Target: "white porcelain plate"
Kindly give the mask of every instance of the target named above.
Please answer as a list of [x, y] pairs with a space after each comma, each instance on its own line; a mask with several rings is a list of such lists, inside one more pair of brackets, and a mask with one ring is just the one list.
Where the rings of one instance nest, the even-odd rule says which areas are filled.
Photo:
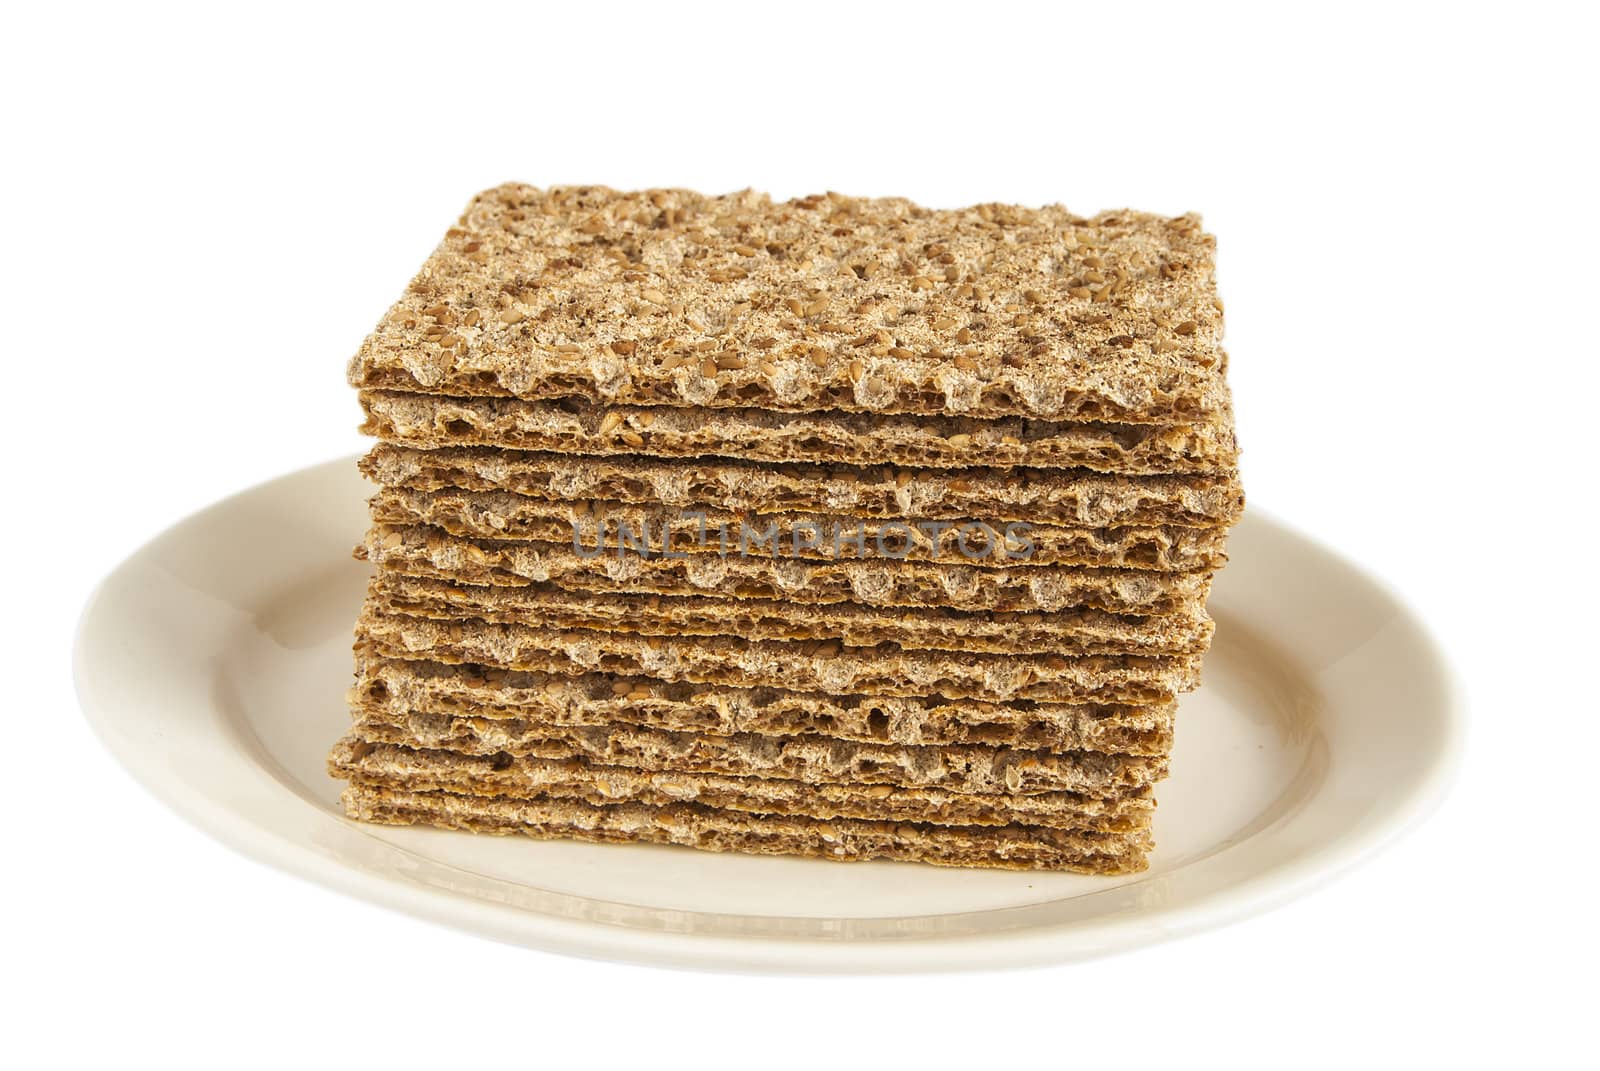
[[1153, 862], [1146, 874], [1117, 878], [721, 855], [671, 847], [576, 844], [358, 824], [343, 817], [323, 756], [346, 726], [351, 637], [368, 570], [348, 553], [364, 531], [367, 487], [348, 459], [302, 471], [241, 493], [180, 523], [132, 556], [104, 581], [86, 609], [78, 638], [76, 673], [81, 703], [104, 742], [146, 787], [183, 816], [248, 855], [356, 896], [498, 939], [571, 954], [692, 967], [820, 972], [973, 969], [1077, 960], [1155, 942], [1249, 915], [1303, 891], [1378, 848], [1439, 801], [1454, 764], [1461, 728], [1448, 671], [1424, 631], [1395, 598], [1338, 557], [1254, 511], [1236, 528], [1211, 604], [1219, 626], [1201, 690], [1182, 701], [1172, 775], [1160, 788]]

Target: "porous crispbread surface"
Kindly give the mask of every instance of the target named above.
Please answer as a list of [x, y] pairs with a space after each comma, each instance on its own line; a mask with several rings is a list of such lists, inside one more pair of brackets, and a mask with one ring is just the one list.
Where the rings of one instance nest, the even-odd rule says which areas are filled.
[[903, 650], [1004, 654], [1189, 654], [1205, 652], [1215, 627], [1201, 605], [1191, 605], [1165, 616], [1118, 615], [1087, 609], [1042, 613], [972, 613], [945, 608], [889, 609], [842, 604], [808, 605], [769, 600], [574, 592], [552, 586], [494, 587], [415, 577], [380, 570], [369, 583], [369, 598], [389, 612], [441, 621], [490, 622], [560, 630], [590, 630], [674, 638], [735, 636], [750, 640], [829, 640], [828, 652], [841, 646], [870, 649], [892, 644]]
[[509, 492], [546, 500], [596, 500], [757, 513], [821, 513], [862, 517], [1015, 521], [1089, 528], [1122, 525], [1218, 526], [1232, 524], [1243, 510], [1243, 493], [1233, 476], [1126, 476], [1043, 469], [972, 469], [917, 471], [888, 467], [776, 465], [724, 460], [660, 460], [644, 458], [589, 458], [537, 453], [449, 450], [443, 463], [428, 452], [381, 444], [360, 463], [362, 472], [381, 484], [432, 493], [459, 491]]
[[839, 647], [812, 641], [750, 641], [732, 637], [657, 637], [584, 630], [562, 631], [506, 624], [431, 621], [387, 612], [369, 601], [356, 627], [357, 641], [382, 657], [489, 666], [503, 669], [569, 675], [604, 673], [750, 688], [766, 687], [839, 695], [872, 694], [995, 701], [1031, 700], [1058, 703], [1107, 703], [1141, 705], [1163, 702], [1197, 686], [1201, 656], [1119, 656], [1000, 655], [898, 650], [892, 644], [873, 648]]
[[988, 205], [932, 211], [903, 200], [816, 196], [778, 204], [753, 191], [710, 197], [682, 190], [616, 191], [599, 187], [538, 188], [507, 184], [477, 195], [350, 363], [350, 382], [360, 387], [672, 406], [936, 413], [1155, 423], [1190, 423], [1227, 405], [1221, 314], [1214, 281], [1213, 241], [1193, 215], [1170, 218], [1124, 210], [1083, 218], [1062, 209]]
[[[729, 511], [607, 502], [559, 502], [500, 492], [417, 491], [386, 487], [369, 501], [373, 520], [385, 525], [430, 525], [464, 537], [568, 544], [591, 549], [606, 547], [616, 556], [622, 526], [657, 550], [664, 525], [670, 531], [670, 550], [699, 555], [752, 554], [820, 560], [874, 559], [1017, 567], [1041, 565], [1171, 571], [1210, 571], [1225, 564], [1226, 527], [1146, 526], [1082, 528], [1035, 524], [1013, 530], [1009, 545], [989, 540], [982, 528], [945, 522], [924, 522], [949, 525], [936, 533], [904, 519], [841, 518], [827, 514], [773, 513], [754, 517]], [[997, 537], [1005, 537], [1007, 525], [988, 525]], [[761, 550], [775, 537], [780, 554]], [[1026, 556], [1007, 560], [1006, 552]], [[635, 552], [623, 547], [622, 557]]]
[[770, 688], [741, 688], [594, 673], [574, 676], [373, 657], [359, 656], [350, 704], [361, 712], [403, 716], [415, 711], [459, 717], [516, 720], [569, 728], [622, 725], [715, 735], [750, 733], [767, 736], [822, 735], [855, 742], [925, 746], [979, 744], [1035, 750], [1086, 751], [1157, 755], [1169, 750], [1176, 704], [1170, 700], [1147, 706], [988, 702], [927, 697], [802, 693]]
[[542, 799], [571, 800], [596, 805], [631, 802], [657, 806], [694, 801], [720, 809], [827, 819], [843, 818], [952, 825], [1006, 825], [1014, 822], [1083, 831], [1128, 833], [1148, 829], [1155, 802], [1148, 787], [1107, 799], [1064, 792], [1005, 796], [954, 793], [942, 789], [820, 784], [765, 778], [645, 771], [598, 765], [580, 759], [558, 760], [464, 755], [453, 752], [369, 743], [351, 735], [338, 742], [329, 758], [331, 776], [369, 787], [416, 792], [438, 791], [525, 800]]
[[1013, 569], [912, 561], [822, 561], [787, 558], [696, 555], [679, 558], [606, 555], [598, 559], [581, 556], [570, 545], [462, 538], [426, 525], [379, 526], [371, 529], [356, 555], [394, 573], [486, 585], [513, 586], [550, 585], [567, 591], [626, 592], [669, 596], [710, 595], [811, 604], [851, 603], [885, 607], [952, 607], [968, 611], [1047, 612], [1079, 607], [1142, 615], [1171, 614], [1205, 601], [1212, 574], [1048, 566]]
[[495, 719], [456, 718], [419, 712], [399, 717], [357, 710], [351, 732], [364, 741], [490, 757], [500, 754], [558, 760], [578, 758], [598, 764], [643, 770], [774, 778], [816, 784], [891, 785], [934, 788], [979, 795], [1068, 792], [1111, 797], [1157, 782], [1167, 774], [1167, 755], [1131, 756], [1092, 752], [1025, 751], [978, 745], [923, 747], [862, 743], [821, 736], [765, 737], [750, 733], [727, 736], [672, 732], [621, 725], [567, 728]]
[[1151, 841], [1148, 832], [1104, 833], [1070, 831], [1040, 826], [948, 826], [835, 819], [826, 821], [783, 815], [757, 815], [684, 802], [659, 807], [630, 803], [596, 806], [569, 800], [508, 800], [439, 792], [403, 792], [352, 784], [342, 797], [348, 815], [357, 820], [396, 825], [425, 824], [492, 834], [518, 833], [543, 839], [674, 844], [710, 851], [811, 856], [842, 861], [884, 859], [952, 866], [1074, 871], [1105, 874], [1143, 871]]
[[599, 406], [571, 401], [535, 402], [501, 398], [456, 398], [398, 392], [361, 392], [366, 433], [397, 444], [433, 448], [485, 447], [579, 455], [633, 455], [669, 458], [711, 456], [769, 462], [888, 464], [928, 468], [963, 468], [976, 464], [996, 466], [1068, 467], [1127, 474], [1215, 474], [1233, 471], [1239, 454], [1230, 411], [1216, 414], [1210, 423], [1168, 426], [1058, 422], [1021, 418], [950, 418], [828, 412], [791, 414], [752, 409], [714, 410], [627, 406]]

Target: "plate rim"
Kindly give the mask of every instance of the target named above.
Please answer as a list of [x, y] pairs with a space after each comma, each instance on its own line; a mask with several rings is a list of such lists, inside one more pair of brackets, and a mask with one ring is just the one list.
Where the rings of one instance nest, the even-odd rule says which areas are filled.
[[[94, 586], [78, 616], [73, 638], [72, 675], [79, 706], [101, 744], [143, 789], [190, 824], [245, 857], [368, 902], [501, 942], [590, 959], [733, 973], [894, 974], [1023, 968], [1089, 960], [1215, 929], [1277, 907], [1321, 888], [1384, 850], [1416, 828], [1441, 806], [1458, 776], [1465, 746], [1466, 720], [1462, 681], [1422, 614], [1385, 579], [1269, 511], [1250, 505], [1250, 519], [1360, 575], [1406, 626], [1438, 689], [1439, 747], [1374, 829], [1346, 836], [1228, 887], [1184, 902], [1088, 924], [1070, 921], [977, 935], [913, 937], [891, 941], [823, 942], [792, 937], [733, 937], [648, 931], [538, 913], [421, 884], [410, 884], [346, 865], [170, 776], [160, 776], [153, 755], [117, 734], [115, 704], [98, 700], [87, 646], [111, 584], [165, 541], [252, 496], [292, 481], [311, 479], [355, 463], [356, 454], [297, 469], [240, 489], [171, 523], [124, 555]], [[380, 840], [353, 822], [300, 801], [321, 818]], [[299, 796], [268, 771], [262, 770], [285, 790]]]

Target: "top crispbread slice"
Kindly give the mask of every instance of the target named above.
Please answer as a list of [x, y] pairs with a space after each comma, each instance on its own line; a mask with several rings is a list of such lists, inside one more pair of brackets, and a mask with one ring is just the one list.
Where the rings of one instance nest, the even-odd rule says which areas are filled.
[[783, 413], [754, 409], [706, 409], [595, 405], [571, 399], [539, 402], [508, 398], [459, 398], [389, 391], [362, 391], [360, 398], [367, 419], [361, 430], [382, 440], [417, 447], [440, 448], [473, 446], [599, 456], [634, 455], [666, 458], [713, 456], [761, 461], [834, 463], [844, 458], [861, 465], [888, 464], [934, 469], [985, 465], [1077, 468], [1134, 475], [1231, 473], [1240, 455], [1229, 410], [1213, 415], [1209, 422], [1170, 426], [1057, 422], [1016, 417], [988, 419], [830, 412]]
[[760, 513], [831, 513], [844, 516], [1011, 521], [1091, 527], [1130, 525], [1216, 526], [1234, 523], [1243, 509], [1244, 497], [1237, 479], [1230, 476], [1163, 476], [1135, 477], [1044, 469], [993, 469], [914, 471], [886, 466], [773, 465], [731, 460], [662, 460], [646, 458], [598, 458], [479, 449], [419, 450], [380, 444], [359, 463], [362, 473], [379, 483], [424, 492], [456, 491], [507, 492], [546, 500], [599, 500]]
[[958, 414], [1187, 424], [1227, 406], [1221, 308], [1214, 284], [1213, 241], [1194, 216], [1170, 218], [1124, 210], [1083, 218], [1061, 209], [983, 205], [957, 210], [928, 210], [904, 200], [817, 196], [780, 203], [749, 191], [712, 198], [677, 189], [623, 193], [603, 188], [506, 185], [477, 195], [350, 363], [350, 380], [359, 387], [671, 406]]

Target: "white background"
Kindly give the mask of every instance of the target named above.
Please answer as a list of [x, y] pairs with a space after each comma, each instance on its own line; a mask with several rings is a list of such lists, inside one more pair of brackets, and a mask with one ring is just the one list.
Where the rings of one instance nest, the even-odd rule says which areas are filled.
[[[1596, 623], [1594, 426], [1598, 360], [1594, 33], [1578, 5], [1280, 6], [1205, 12], [1198, 5], [742, 4], [718, 8], [663, 2], [644, 5], [374, 7], [6, 8], [4, 35], [4, 430], [9, 749], [5, 766], [4, 1049], [48, 1063], [152, 1057], [166, 1064], [680, 1066], [1098, 1065], [1199, 1059], [1249, 1065], [1581, 1055], [1592, 1002]], [[72, 625], [93, 582], [142, 541], [187, 512], [255, 481], [361, 448], [344, 362], [474, 190], [506, 180], [905, 195], [938, 207], [988, 200], [1202, 212], [1218, 242], [1249, 497], [1338, 547], [1415, 601], [1453, 655], [1472, 705], [1471, 750], [1453, 796], [1431, 822], [1364, 868], [1302, 901], [1215, 933], [1085, 966], [1005, 974], [876, 980], [763, 979], [676, 973], [571, 960], [495, 945], [357, 903], [241, 859], [162, 810], [99, 749], [76, 711], [68, 674]]]

